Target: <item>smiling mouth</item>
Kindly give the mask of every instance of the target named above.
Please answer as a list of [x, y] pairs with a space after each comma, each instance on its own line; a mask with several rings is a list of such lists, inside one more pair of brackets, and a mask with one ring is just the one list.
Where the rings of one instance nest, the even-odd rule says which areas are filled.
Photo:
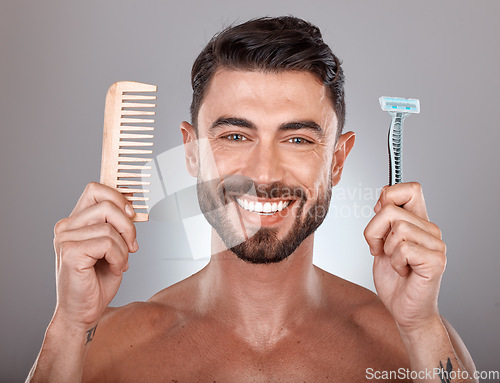
[[239, 206], [243, 209], [247, 211], [261, 215], [272, 215], [277, 213], [288, 207], [292, 201], [288, 200], [281, 200], [277, 202], [270, 202], [250, 201], [244, 198], [235, 198]]

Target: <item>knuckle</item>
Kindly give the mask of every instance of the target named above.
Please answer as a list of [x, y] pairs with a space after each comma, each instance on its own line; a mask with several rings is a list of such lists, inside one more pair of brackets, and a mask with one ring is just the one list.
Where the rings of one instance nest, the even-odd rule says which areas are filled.
[[[372, 237], [371, 222], [364, 228], [363, 234], [366, 240], [369, 241], [371, 238]], [[135, 230], [135, 227], [134, 228]]]
[[114, 240], [111, 237], [107, 236], [103, 236], [102, 238], [101, 236], [101, 241], [104, 247], [108, 249], [113, 248], [115, 244]]
[[440, 239], [442, 239], [442, 232], [440, 228], [441, 227], [439, 227], [436, 225], [435, 224], [436, 236]]
[[129, 223], [129, 227], [130, 233], [135, 239], [136, 235], [136, 226], [130, 221]]
[[443, 273], [446, 268], [447, 262], [447, 258], [443, 253], [442, 260], [442, 272], [443, 270]]
[[399, 253], [407, 253], [411, 251], [412, 249], [410, 242], [406, 241], [402, 241], [397, 245], [396, 250], [396, 252]]
[[409, 185], [413, 190], [414, 192], [418, 193], [422, 192], [422, 187], [420, 183], [418, 182], [410, 182]]
[[447, 248], [446, 244], [442, 241], [441, 242], [441, 254], [442, 252], [445, 256], [446, 257]]
[[379, 214], [385, 215], [389, 215], [389, 216], [393, 215], [396, 210], [396, 206], [392, 204], [387, 204], [383, 206], [380, 211]]
[[382, 203], [386, 201], [388, 197], [388, 195], [390, 195], [392, 191], [391, 187], [390, 186], [381, 191], [380, 198], [379, 198], [381, 202]]
[[135, 237], [136, 235], [136, 228], [132, 221], [128, 219], [124, 222], [123, 230], [122, 234], [126, 235], [124, 236], [128, 236]]
[[390, 259], [390, 263], [394, 269], [395, 266], [396, 268], [400, 266], [402, 262], [403, 257], [401, 257], [401, 254], [395, 251], [392, 255]]
[[432, 234], [436, 237], [440, 239], [442, 239], [442, 233], [440, 227], [434, 223], [430, 222], [429, 221], [430, 226], [430, 230]]
[[399, 220], [392, 224], [389, 234], [390, 235], [396, 239], [403, 238], [406, 231], [407, 226], [405, 221]]
[[447, 259], [444, 253], [438, 252], [438, 253], [435, 257], [435, 262], [437, 266], [438, 267], [436, 267], [440, 274], [442, 274], [444, 271], [446, 267]]
[[393, 231], [402, 232], [403, 232], [406, 230], [407, 226], [406, 221], [400, 220], [396, 220], [392, 225], [392, 227]]
[[114, 206], [114, 205], [111, 201], [107, 200], [103, 200], [105, 201], [101, 201], [99, 204], [101, 207], [102, 208], [106, 210], [112, 209]]
[[64, 229], [66, 227], [68, 218], [63, 218], [56, 223], [54, 227], [54, 236], [56, 236], [61, 233]]
[[100, 230], [103, 234], [105, 236], [109, 237], [113, 235], [116, 230], [114, 228], [111, 224], [106, 222], [101, 224]]
[[86, 185], [85, 190], [85, 192], [88, 193], [92, 193], [99, 187], [99, 183], [95, 182], [90, 182]]
[[385, 241], [383, 245], [383, 252], [387, 255], [392, 257], [393, 253], [394, 253], [394, 249], [393, 242], [389, 241]]
[[379, 198], [379, 200], [381, 203], [385, 201], [387, 190], [385, 189], [381, 191]]

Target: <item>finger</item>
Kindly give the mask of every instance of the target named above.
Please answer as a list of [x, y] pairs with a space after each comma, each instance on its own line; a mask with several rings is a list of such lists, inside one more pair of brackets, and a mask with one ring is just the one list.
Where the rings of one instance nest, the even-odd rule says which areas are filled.
[[367, 242], [370, 247], [372, 254], [376, 255], [380, 255], [384, 254], [383, 249], [385, 240], [392, 226], [398, 221], [406, 221], [428, 232], [436, 237], [441, 238], [441, 233], [438, 227], [434, 224], [426, 220], [421, 218], [409, 211], [392, 204], [387, 204], [379, 210], [379, 212], [374, 216], [365, 229], [364, 234]]
[[429, 220], [426, 208], [425, 202], [421, 185], [416, 182], [411, 182], [407, 183], [403, 183], [397, 184], [383, 188], [376, 206], [375, 212], [378, 213], [378, 210], [388, 204], [393, 204], [397, 206], [400, 206], [425, 220]]
[[61, 244], [61, 261], [63, 265], [82, 271], [92, 268], [100, 259], [104, 259], [109, 265], [110, 272], [120, 277], [128, 259], [128, 252], [123, 253], [114, 240], [110, 237], [98, 237], [80, 241], [69, 241]]
[[114, 189], [105, 185], [95, 182], [91, 182], [86, 187], [71, 214], [70, 217], [77, 214], [83, 210], [100, 202], [107, 200], [112, 202], [130, 217], [134, 217], [135, 213], [131, 206], [131, 203], [121, 193]]
[[138, 247], [136, 241], [136, 228], [132, 221], [125, 215], [123, 211], [112, 202], [108, 200], [105, 200], [89, 207], [72, 216], [59, 221], [56, 225], [55, 232], [56, 236], [63, 231], [73, 230], [84, 226], [88, 226], [103, 223], [110, 223], [115, 229], [124, 239], [131, 252], [137, 251]]
[[399, 244], [403, 241], [409, 241], [420, 245], [428, 249], [446, 253], [446, 247], [443, 241], [435, 237], [419, 227], [407, 221], [400, 220], [395, 222], [392, 226], [385, 240], [383, 250], [386, 255], [391, 256]]
[[431, 281], [441, 278], [446, 266], [446, 257], [444, 253], [438, 251], [430, 250], [418, 244], [407, 241], [403, 241], [396, 247], [391, 258], [391, 265], [396, 272], [402, 277], [406, 277], [410, 272], [414, 272], [420, 276]]
[[123, 238], [115, 229], [110, 223], [100, 223], [94, 225], [86, 226], [71, 230], [65, 231], [56, 237], [57, 238], [56, 242], [61, 243], [69, 241], [81, 241], [93, 238], [102, 237], [108, 236], [112, 238], [120, 248], [121, 252], [128, 253], [130, 249]]

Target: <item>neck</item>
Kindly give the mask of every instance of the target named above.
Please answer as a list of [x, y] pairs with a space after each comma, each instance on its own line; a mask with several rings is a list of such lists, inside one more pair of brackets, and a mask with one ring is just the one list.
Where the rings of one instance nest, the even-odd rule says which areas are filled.
[[278, 263], [268, 264], [252, 264], [239, 259], [236, 255], [227, 249], [217, 252], [222, 244], [220, 237], [213, 230], [212, 237], [212, 259], [200, 275], [201, 309], [223, 319], [225, 324], [231, 326], [249, 342], [259, 344], [276, 342], [297, 324], [306, 320], [312, 309], [319, 306], [322, 292], [318, 273], [312, 262], [314, 234], [310, 236], [286, 259]]

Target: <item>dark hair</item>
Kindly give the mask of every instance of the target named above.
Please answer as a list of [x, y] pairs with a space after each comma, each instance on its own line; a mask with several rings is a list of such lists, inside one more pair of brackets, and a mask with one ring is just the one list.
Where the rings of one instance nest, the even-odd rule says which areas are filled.
[[224, 68], [240, 70], [259, 70], [273, 72], [289, 70], [309, 71], [316, 75], [321, 82], [326, 86], [338, 120], [337, 137], [341, 134], [345, 121], [344, 78], [340, 60], [333, 54], [330, 48], [323, 40], [319, 28], [301, 19], [289, 16], [275, 18], [265, 17], [251, 20], [239, 25], [228, 27], [213, 37], [194, 62], [191, 74], [191, 80], [193, 91], [193, 96], [190, 110], [192, 123], [197, 132], [198, 115], [200, 107], [211, 79], [219, 68]]

